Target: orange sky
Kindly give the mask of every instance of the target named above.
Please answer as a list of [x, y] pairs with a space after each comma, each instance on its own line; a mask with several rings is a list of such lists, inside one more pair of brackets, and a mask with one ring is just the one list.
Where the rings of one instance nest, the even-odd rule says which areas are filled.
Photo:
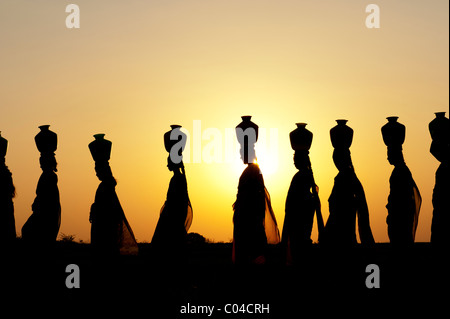
[[[385, 217], [391, 167], [387, 161], [380, 130], [389, 115], [397, 115], [408, 130], [403, 153], [423, 197], [423, 203], [416, 240], [429, 242], [432, 211], [431, 199], [437, 162], [428, 151], [431, 141], [427, 127], [437, 111], [448, 111], [449, 91], [449, 32], [448, 1], [350, 1], [244, 0], [72, 1], [80, 6], [80, 29], [67, 29], [65, 6], [72, 2], [7, 0], [0, 3], [0, 131], [10, 141], [6, 162], [12, 172], [17, 192], [15, 200], [17, 234], [30, 214], [40, 173], [38, 152], [33, 141], [39, 125], [48, 124], [58, 134], [59, 144], [56, 153], [62, 209], [61, 232], [86, 241], [90, 238], [89, 210], [99, 183], [94, 173], [94, 164], [87, 146], [95, 133], [104, 133], [113, 143], [110, 165], [118, 182], [117, 193], [138, 241], [150, 241], [164, 200], [171, 175], [167, 168], [162, 136], [175, 123], [187, 128], [194, 141], [194, 121], [201, 121], [202, 151], [219, 141], [207, 136], [211, 131], [221, 140], [222, 158], [226, 157], [226, 131], [238, 125], [241, 115], [253, 115], [252, 120], [267, 131], [267, 143], [262, 139], [257, 143], [267, 148], [257, 151], [281, 232], [284, 216], [284, 205], [289, 184], [295, 172], [288, 135], [297, 122], [306, 122], [314, 137], [310, 155], [322, 202], [324, 218], [328, 216], [328, 200], [337, 170], [333, 164], [329, 130], [338, 118], [346, 118], [355, 132], [351, 153], [356, 172], [366, 190], [373, 233], [377, 242], [388, 242]], [[216, 241], [228, 241], [232, 236], [232, 208], [242, 167], [239, 163], [194, 163], [191, 144], [191, 162], [186, 164], [189, 191], [195, 218], [190, 229]], [[377, 3], [381, 10], [381, 29], [367, 29], [365, 6], [370, 3]], [[277, 136], [274, 143], [269, 140], [276, 130]]]

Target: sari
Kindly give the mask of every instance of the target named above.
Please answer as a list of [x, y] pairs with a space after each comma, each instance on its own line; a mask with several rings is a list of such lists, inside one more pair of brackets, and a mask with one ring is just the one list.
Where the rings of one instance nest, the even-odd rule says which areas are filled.
[[278, 244], [280, 241], [280, 236], [275, 216], [271, 204], [270, 196], [264, 184], [264, 181], [258, 165], [251, 163], [247, 167], [242, 174], [239, 180], [238, 191], [236, 200], [233, 206], [234, 213], [233, 220], [234, 225], [233, 238], [232, 262], [237, 264], [260, 263], [265, 263], [265, 254], [267, 244]]

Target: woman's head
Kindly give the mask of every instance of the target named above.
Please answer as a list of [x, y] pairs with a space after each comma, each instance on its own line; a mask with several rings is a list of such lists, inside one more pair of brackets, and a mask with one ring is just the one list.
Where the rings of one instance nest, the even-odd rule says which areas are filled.
[[184, 165], [182, 161], [181, 160], [178, 164], [173, 162], [171, 159], [170, 155], [167, 159], [167, 166], [169, 170], [175, 173], [180, 173], [184, 171]]
[[333, 155], [333, 160], [335, 164], [335, 165], [339, 171], [352, 170], [353, 170], [353, 165], [352, 163], [350, 150], [345, 148], [339, 149], [339, 148], [334, 150]]
[[39, 160], [40, 162], [40, 166], [43, 171], [47, 171], [56, 172], [57, 170], [57, 163], [54, 154], [41, 154], [41, 156]]
[[294, 163], [295, 167], [299, 170], [305, 169], [309, 169], [311, 168], [311, 164], [308, 151], [296, 151], [294, 154]]
[[108, 162], [104, 163], [96, 163], [95, 167], [96, 175], [99, 179], [100, 181], [115, 180], [112, 174], [112, 171], [110, 167]]
[[401, 148], [389, 147], [388, 146], [387, 153], [387, 158], [390, 164], [396, 166], [394, 165], [398, 165], [404, 163], [404, 159], [402, 150]]

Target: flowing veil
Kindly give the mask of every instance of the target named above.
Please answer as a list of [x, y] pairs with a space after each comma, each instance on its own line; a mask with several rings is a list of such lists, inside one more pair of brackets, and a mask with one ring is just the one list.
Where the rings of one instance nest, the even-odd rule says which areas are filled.
[[265, 213], [264, 226], [268, 244], [276, 244], [280, 243], [281, 239], [280, 240], [280, 235], [276, 219], [272, 208], [270, 196], [266, 188], [264, 186], [265, 194], [265, 207], [266, 205]]

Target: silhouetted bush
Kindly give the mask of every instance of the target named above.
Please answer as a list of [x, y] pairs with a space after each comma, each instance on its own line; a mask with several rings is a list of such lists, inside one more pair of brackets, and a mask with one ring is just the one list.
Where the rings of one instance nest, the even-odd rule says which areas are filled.
[[187, 238], [187, 243], [190, 244], [198, 245], [201, 244], [205, 244], [206, 240], [206, 238], [200, 234], [191, 232], [192, 233], [188, 233]]
[[70, 243], [74, 242], [74, 241], [76, 237], [76, 235], [75, 235], [60, 233], [59, 237], [60, 239], [60, 241], [65, 242], [72, 242]]

